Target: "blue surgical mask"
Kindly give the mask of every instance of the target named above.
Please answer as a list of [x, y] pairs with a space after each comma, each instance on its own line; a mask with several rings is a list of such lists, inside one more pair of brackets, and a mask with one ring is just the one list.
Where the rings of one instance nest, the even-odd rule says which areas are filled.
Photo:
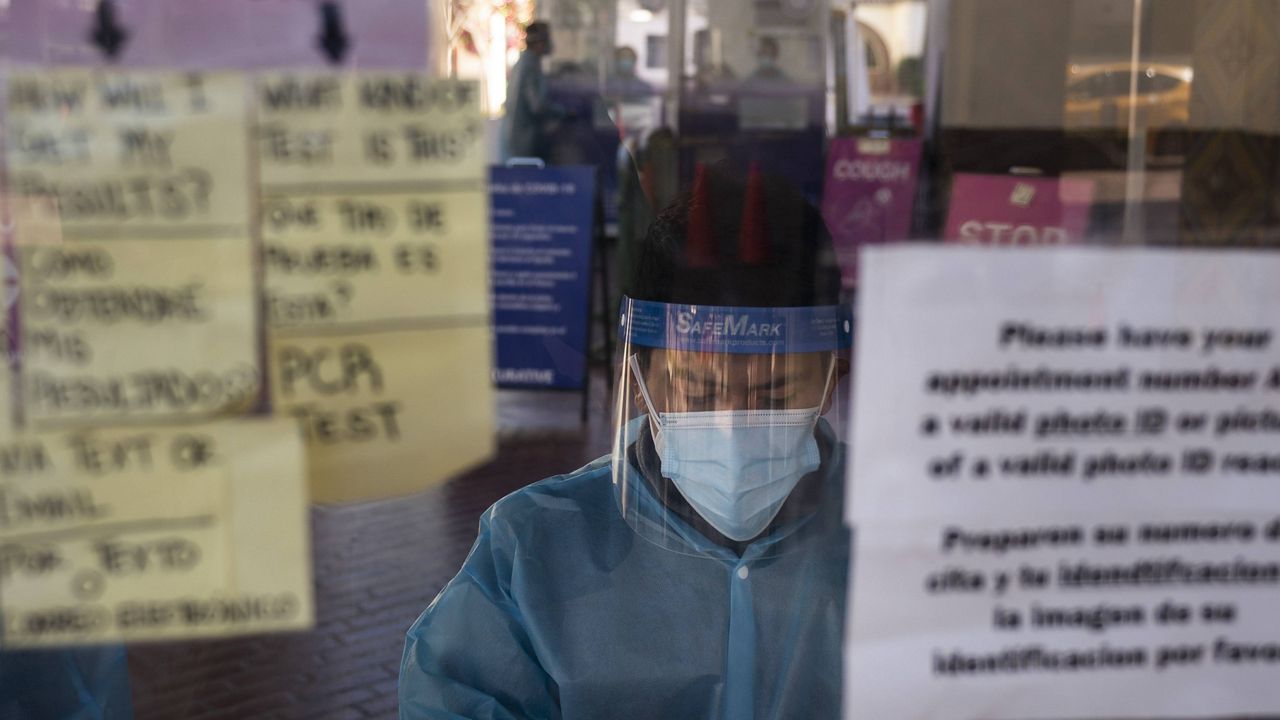
[[[820, 466], [820, 453], [813, 430], [821, 411], [820, 407], [786, 410], [736, 410], [672, 413], [656, 413], [641, 379], [641, 390], [649, 409], [663, 475], [672, 480], [689, 504], [722, 535], [736, 541], [752, 540], [769, 526], [800, 479]], [[637, 378], [641, 377], [632, 359]]]
[[663, 474], [672, 480], [690, 505], [721, 534], [739, 542], [756, 537], [770, 524], [802, 476], [820, 467], [820, 454], [813, 431], [820, 408], [800, 410], [722, 411], [659, 414], [655, 439]]

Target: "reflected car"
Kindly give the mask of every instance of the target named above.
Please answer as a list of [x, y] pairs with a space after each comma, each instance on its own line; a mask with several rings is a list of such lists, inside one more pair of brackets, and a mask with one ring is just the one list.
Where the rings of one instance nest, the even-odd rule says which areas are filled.
[[1066, 100], [1064, 106], [1064, 127], [1070, 131], [1084, 131], [1112, 164], [1123, 164], [1125, 156], [1124, 138], [1128, 133], [1130, 108], [1136, 109], [1138, 126], [1147, 130], [1147, 159], [1156, 164], [1179, 163], [1187, 148], [1190, 101], [1193, 72], [1188, 65], [1152, 63], [1139, 65], [1137, 94], [1132, 101], [1129, 95], [1130, 63], [1106, 63], [1102, 64], [1070, 64], [1066, 78]]
[[1073, 64], [1068, 70], [1064, 116], [1065, 126], [1069, 129], [1098, 128], [1128, 128], [1130, 108], [1136, 104], [1138, 125], [1153, 129], [1184, 128], [1188, 124], [1192, 68], [1184, 65], [1162, 64], [1141, 65], [1137, 77], [1136, 98], [1131, 102], [1130, 93], [1131, 75], [1129, 63]]

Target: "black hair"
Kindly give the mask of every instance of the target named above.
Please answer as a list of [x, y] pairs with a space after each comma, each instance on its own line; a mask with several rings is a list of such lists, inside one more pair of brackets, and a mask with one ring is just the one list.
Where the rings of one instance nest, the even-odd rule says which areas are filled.
[[840, 300], [840, 276], [828, 231], [819, 212], [786, 181], [766, 175], [753, 164], [744, 184], [725, 166], [699, 166], [692, 187], [679, 195], [655, 219], [642, 240], [629, 249], [628, 276], [623, 278], [623, 291], [634, 299], [674, 303], [761, 307], [787, 307], [837, 304]]
[[545, 41], [549, 37], [550, 26], [545, 21], [535, 21], [528, 24], [525, 28], [526, 41], [541, 40]]

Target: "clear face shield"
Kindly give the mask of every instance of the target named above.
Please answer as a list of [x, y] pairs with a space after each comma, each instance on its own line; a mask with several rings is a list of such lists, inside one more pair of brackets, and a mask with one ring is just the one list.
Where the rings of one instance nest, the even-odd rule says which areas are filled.
[[787, 552], [800, 546], [799, 540], [827, 524], [840, 521], [843, 466], [841, 404], [837, 390], [848, 369], [851, 323], [848, 307], [755, 308], [668, 304], [624, 299], [621, 308], [613, 476], [621, 509], [629, 524], [647, 540], [680, 553], [703, 555], [723, 548], [741, 555], [749, 550], [755, 556]]

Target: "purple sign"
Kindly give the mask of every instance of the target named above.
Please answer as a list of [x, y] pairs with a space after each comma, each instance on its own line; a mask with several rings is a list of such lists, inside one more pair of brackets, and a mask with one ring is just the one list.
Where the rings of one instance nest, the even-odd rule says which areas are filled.
[[946, 240], [970, 243], [1009, 245], [1034, 245], [1078, 243], [1084, 239], [1094, 196], [1094, 184], [1090, 180], [967, 174], [956, 174], [953, 181], [948, 217], [944, 236]]
[[831, 232], [845, 287], [854, 287], [857, 275], [857, 252], [860, 245], [905, 240], [909, 235], [922, 143], [915, 139], [884, 139], [838, 138], [832, 141], [828, 157], [822, 204], [822, 214]]
[[[317, 0], [116, 0], [116, 20], [128, 36], [116, 63], [122, 67], [172, 69], [249, 69], [275, 67], [315, 67], [327, 64], [319, 46], [323, 25]], [[89, 39], [96, 20], [95, 3], [81, 0], [0, 0], [0, 56], [12, 62], [26, 64], [91, 66], [109, 64]], [[355, 0], [339, 3], [343, 30], [349, 46], [342, 65], [347, 68], [423, 70], [427, 62], [428, 4], [420, 0]]]

